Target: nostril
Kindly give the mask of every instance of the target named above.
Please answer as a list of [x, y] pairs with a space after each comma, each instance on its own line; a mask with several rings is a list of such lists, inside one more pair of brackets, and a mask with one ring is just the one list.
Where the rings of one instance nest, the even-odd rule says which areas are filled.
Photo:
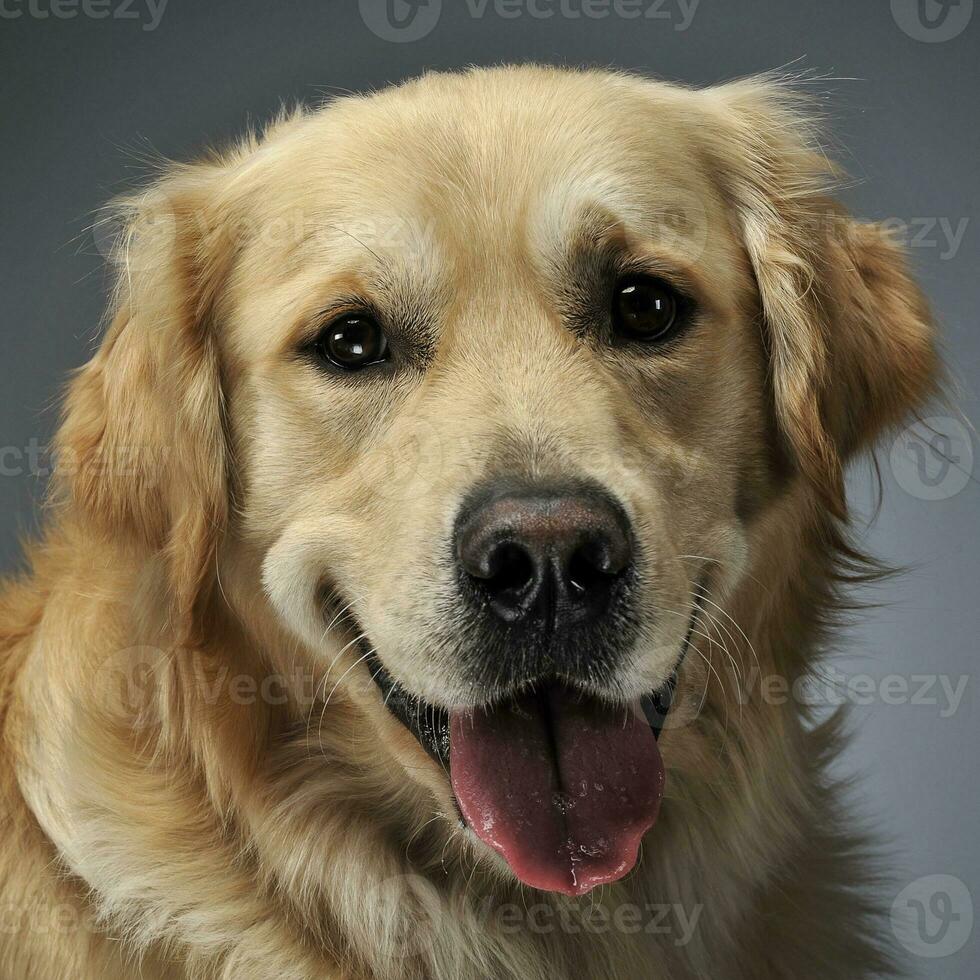
[[488, 557], [486, 564], [487, 575], [483, 577], [483, 585], [494, 597], [509, 594], [515, 595], [521, 593], [533, 583], [535, 576], [535, 566], [533, 560], [524, 548], [514, 542], [503, 542], [495, 547]]
[[576, 549], [570, 557], [567, 568], [567, 578], [570, 586], [577, 594], [585, 595], [607, 587], [623, 568], [623, 563], [616, 560], [607, 544], [601, 541], [590, 541]]

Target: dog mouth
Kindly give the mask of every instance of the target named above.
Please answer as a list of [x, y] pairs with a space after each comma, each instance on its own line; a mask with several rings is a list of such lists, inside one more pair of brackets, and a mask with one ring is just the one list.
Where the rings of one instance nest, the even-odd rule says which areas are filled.
[[363, 657], [389, 711], [413, 733], [421, 745], [448, 773], [459, 812], [471, 831], [505, 860], [520, 882], [545, 891], [580, 897], [599, 885], [619, 880], [635, 867], [641, 839], [657, 820], [665, 785], [665, 770], [658, 743], [674, 697], [678, 669], [689, 644], [697, 613], [695, 608], [675, 670], [665, 684], [628, 704], [610, 704], [559, 678], [542, 678], [525, 690], [496, 703], [451, 711], [426, 703], [397, 684], [374, 652], [367, 649]]
[[[395, 682], [375, 652], [362, 641], [362, 658], [381, 693], [385, 707], [411, 731], [428, 754], [444, 768], [448, 768], [451, 761], [450, 712], [439, 706], [433, 705], [406, 690]], [[666, 682], [659, 688], [642, 696], [629, 708], [641, 713], [655, 740], [659, 740], [673, 702], [679, 668], [683, 658], [683, 652], [677, 665]], [[563, 681], [546, 679], [533, 685], [532, 692], [540, 695], [552, 688], [562, 688], [569, 697], [581, 700], [590, 699], [586, 693]], [[520, 699], [513, 698], [502, 701], [502, 705], [516, 705]], [[492, 710], [484, 707], [473, 709], [473, 713]], [[684, 644], [685, 652], [690, 633]]]

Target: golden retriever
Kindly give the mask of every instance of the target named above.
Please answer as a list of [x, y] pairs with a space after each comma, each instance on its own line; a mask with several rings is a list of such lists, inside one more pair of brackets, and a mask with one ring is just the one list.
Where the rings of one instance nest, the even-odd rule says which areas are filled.
[[859, 978], [888, 969], [870, 868], [829, 773], [841, 727], [791, 698], [774, 698], [759, 678], [806, 678], [841, 605], [841, 590], [868, 567], [848, 543], [843, 466], [933, 393], [938, 370], [930, 315], [899, 250], [876, 227], [853, 220], [827, 196], [835, 180], [804, 99], [770, 77], [696, 90], [608, 72], [521, 66], [443, 74], [286, 116], [229, 151], [167, 172], [126, 202], [112, 321], [98, 351], [70, 383], [44, 537], [30, 548], [30, 573], [5, 586], [0, 603], [3, 846], [0, 969], [4, 978], [521, 978]]

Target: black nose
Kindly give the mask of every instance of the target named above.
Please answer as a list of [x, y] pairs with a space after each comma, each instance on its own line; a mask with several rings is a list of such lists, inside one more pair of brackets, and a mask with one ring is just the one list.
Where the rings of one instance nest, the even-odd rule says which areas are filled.
[[457, 527], [456, 544], [459, 564], [470, 585], [485, 599], [495, 616], [506, 623], [532, 625], [547, 630], [563, 630], [595, 620], [606, 611], [615, 588], [623, 583], [633, 558], [629, 521], [621, 507], [600, 490], [534, 489], [490, 490], [469, 507]]

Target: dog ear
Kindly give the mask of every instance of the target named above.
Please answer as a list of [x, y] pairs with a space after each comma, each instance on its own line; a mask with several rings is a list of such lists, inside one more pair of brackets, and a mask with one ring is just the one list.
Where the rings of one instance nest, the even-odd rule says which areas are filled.
[[768, 80], [751, 80], [725, 85], [704, 93], [720, 124], [706, 138], [720, 180], [736, 218], [757, 286], [766, 340], [777, 419], [799, 470], [837, 517], [845, 516], [843, 465], [851, 454], [870, 445], [885, 428], [892, 426], [934, 394], [939, 370], [931, 315], [922, 294], [911, 279], [903, 252], [879, 227], [854, 221], [826, 195], [837, 173], [817, 145], [817, 126], [807, 111], [806, 101], [786, 85]]
[[56, 444], [55, 492], [75, 516], [109, 536], [159, 553], [165, 562], [182, 643], [192, 635], [207, 600], [215, 566], [215, 550], [228, 514], [228, 453], [224, 429], [220, 363], [213, 333], [214, 302], [231, 257], [212, 206], [213, 168], [201, 165], [165, 177], [147, 192], [120, 205], [121, 236], [112, 252], [119, 269], [112, 322], [98, 352], [72, 379]]

